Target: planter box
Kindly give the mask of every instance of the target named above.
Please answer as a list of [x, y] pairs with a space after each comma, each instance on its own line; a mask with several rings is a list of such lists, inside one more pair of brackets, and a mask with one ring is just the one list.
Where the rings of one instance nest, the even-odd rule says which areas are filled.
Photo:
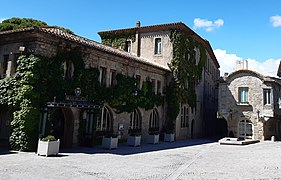
[[139, 134], [138, 136], [132, 135], [134, 136], [129, 135], [128, 138], [128, 144], [131, 146], [135, 146], [133, 147], [140, 146], [141, 141], [141, 137]]
[[153, 135], [148, 135], [148, 143], [153, 144], [158, 144], [159, 142], [159, 134], [151, 134]]
[[164, 136], [164, 141], [167, 142], [174, 142], [174, 133], [165, 133]]
[[108, 137], [103, 137], [102, 143], [102, 147], [108, 149], [116, 149], [118, 146], [118, 138], [116, 137], [110, 137], [106, 138]]
[[37, 155], [45, 155], [46, 157], [50, 155], [56, 155], [60, 152], [59, 151], [60, 140], [59, 139], [56, 141], [43, 141], [39, 140], [38, 142]]

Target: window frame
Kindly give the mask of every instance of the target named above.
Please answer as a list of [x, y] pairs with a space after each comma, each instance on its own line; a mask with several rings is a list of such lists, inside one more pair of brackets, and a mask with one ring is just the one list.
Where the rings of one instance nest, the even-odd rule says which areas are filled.
[[247, 87], [238, 87], [238, 100], [239, 104], [249, 104], [249, 88]]
[[162, 38], [157, 37], [157, 38], [154, 39], [154, 55], [161, 55], [162, 53]]
[[271, 105], [271, 89], [263, 89], [263, 104], [266, 105]]

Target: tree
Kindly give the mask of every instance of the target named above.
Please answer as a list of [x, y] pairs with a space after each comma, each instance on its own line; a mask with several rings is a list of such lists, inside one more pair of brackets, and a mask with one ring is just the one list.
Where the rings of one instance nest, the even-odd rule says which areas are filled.
[[[35, 20], [30, 18], [11, 18], [9, 19], [3, 20], [0, 24], [0, 31], [13, 30], [30, 27], [35, 27], [46, 26], [50, 26], [47, 23], [39, 20]], [[73, 31], [72, 31], [69, 29], [61, 28], [63, 27], [53, 26], [64, 31], [71, 34], [74, 34]]]

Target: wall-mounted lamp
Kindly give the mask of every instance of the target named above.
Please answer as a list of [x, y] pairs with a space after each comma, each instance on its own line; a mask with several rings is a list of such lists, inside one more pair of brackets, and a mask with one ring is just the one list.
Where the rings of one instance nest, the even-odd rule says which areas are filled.
[[229, 112], [231, 120], [232, 120], [232, 113], [233, 113], [231, 109], [230, 108]]
[[25, 47], [24, 46], [20, 46], [19, 49], [20, 52], [24, 52], [25, 51]]
[[259, 121], [260, 116], [260, 112], [261, 111], [257, 110], [257, 115]]

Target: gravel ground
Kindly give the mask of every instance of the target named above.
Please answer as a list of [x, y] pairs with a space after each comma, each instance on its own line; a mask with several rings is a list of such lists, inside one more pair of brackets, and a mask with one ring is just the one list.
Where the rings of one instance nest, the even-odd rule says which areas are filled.
[[120, 144], [117, 150], [105, 150], [100, 147], [90, 148], [78, 148], [66, 149], [61, 152], [59, 156], [48, 157], [38, 156], [34, 153], [27, 153], [14, 151], [10, 152], [0, 151], [0, 179], [70, 179], [119, 180], [133, 179], [135, 180], [152, 179], [150, 180], [165, 179], [169, 180], [178, 179], [277, 179], [281, 179], [281, 142], [262, 142], [245, 146], [225, 145], [220, 145], [216, 142], [212, 142], [207, 140], [189, 140], [170, 143], [161, 142], [157, 145], [143, 144], [139, 147], [130, 147], [125, 144]]

